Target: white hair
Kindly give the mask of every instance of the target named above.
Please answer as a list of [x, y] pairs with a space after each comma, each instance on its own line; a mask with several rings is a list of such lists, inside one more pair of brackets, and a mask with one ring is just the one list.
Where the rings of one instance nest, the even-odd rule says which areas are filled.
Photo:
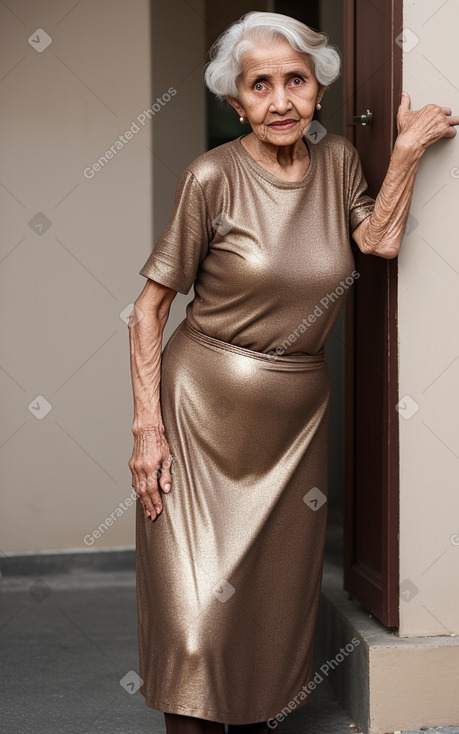
[[237, 81], [241, 71], [241, 58], [244, 53], [256, 47], [258, 42], [282, 38], [295, 50], [309, 55], [313, 64], [315, 76], [320, 85], [329, 86], [340, 74], [340, 58], [336, 49], [329, 45], [326, 34], [316, 32], [298, 20], [282, 14], [266, 12], [252, 11], [242, 16], [240, 20], [233, 23], [224, 31], [210, 48], [209, 55], [211, 60], [207, 63], [205, 71], [205, 81], [208, 88], [222, 101], [226, 96], [238, 97]]

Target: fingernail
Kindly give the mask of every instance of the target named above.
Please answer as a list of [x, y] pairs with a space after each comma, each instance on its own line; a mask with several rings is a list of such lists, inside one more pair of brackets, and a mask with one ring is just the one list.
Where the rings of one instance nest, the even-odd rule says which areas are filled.
[[166, 492], [169, 492], [171, 488], [171, 487], [170, 483], [167, 483], [164, 488], [165, 493]]
[[156, 513], [159, 514], [161, 512], [161, 508], [159, 507], [154, 508], [156, 509]]

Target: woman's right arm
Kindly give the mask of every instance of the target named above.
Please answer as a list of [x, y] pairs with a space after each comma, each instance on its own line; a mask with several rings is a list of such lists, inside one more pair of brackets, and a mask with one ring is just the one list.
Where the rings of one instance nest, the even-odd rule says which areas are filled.
[[[168, 318], [171, 304], [176, 294], [174, 290], [149, 279], [136, 301], [129, 322], [130, 363], [134, 405], [134, 417], [132, 429], [134, 437], [134, 446], [129, 465], [132, 475], [132, 485], [135, 489], [146, 515], [153, 520], [159, 515], [162, 509], [160, 489], [167, 493], [171, 488], [171, 477], [170, 468], [172, 459], [165, 435], [160, 403], [160, 381], [162, 342], [163, 331]], [[158, 483], [158, 469], [162, 469]]]

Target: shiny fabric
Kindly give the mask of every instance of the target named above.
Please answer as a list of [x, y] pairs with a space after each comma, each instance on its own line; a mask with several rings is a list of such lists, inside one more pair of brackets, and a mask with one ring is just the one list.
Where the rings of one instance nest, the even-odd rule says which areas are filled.
[[141, 689], [147, 705], [158, 710], [232, 724], [248, 724], [273, 718], [293, 700], [295, 709], [307, 702], [312, 670], [313, 638], [320, 592], [327, 511], [328, 422], [330, 386], [323, 348], [356, 276], [348, 234], [372, 211], [374, 201], [365, 195], [365, 183], [355, 149], [343, 138], [328, 135], [316, 145], [309, 144], [311, 163], [300, 182], [284, 182], [263, 169], [245, 150], [239, 138], [203, 154], [188, 167], [181, 178], [169, 223], [141, 271], [143, 275], [185, 293], [195, 284], [195, 295], [186, 317], [164, 347], [161, 368], [161, 405], [166, 434], [174, 458], [172, 493], [163, 496], [164, 512], [153, 522], [145, 518], [138, 504], [136, 522], [138, 627]]
[[241, 144], [242, 136], [203, 154], [186, 168], [180, 180], [170, 220], [141, 271], [143, 275], [186, 294], [194, 282], [195, 297], [187, 309], [187, 318], [197, 330], [226, 342], [265, 353], [281, 348], [294, 329], [302, 325], [302, 331], [290, 345], [284, 345], [283, 353], [316, 353], [321, 351], [335, 324], [352, 280], [354, 260], [348, 236], [374, 208], [374, 200], [365, 195], [366, 186], [357, 152], [344, 137], [327, 135], [315, 145], [309, 142], [310, 164], [302, 179], [292, 182], [281, 180], [260, 166]]
[[163, 353], [162, 407], [168, 440], [173, 456], [173, 490], [163, 497], [163, 512], [152, 524], [137, 507], [137, 539], [140, 671], [146, 703], [153, 708], [233, 724], [245, 724], [274, 717], [311, 678], [313, 632], [319, 597], [326, 516], [326, 502], [315, 511], [302, 498], [316, 486], [319, 499], [327, 494], [328, 369], [323, 357], [312, 355], [270, 357], [204, 336], [185, 321], [169, 341]]

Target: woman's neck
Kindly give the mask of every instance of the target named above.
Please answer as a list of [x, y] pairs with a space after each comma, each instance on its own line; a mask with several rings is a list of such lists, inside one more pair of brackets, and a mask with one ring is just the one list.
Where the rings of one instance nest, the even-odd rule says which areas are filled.
[[302, 136], [294, 143], [290, 145], [279, 146], [263, 141], [253, 132], [242, 138], [241, 142], [243, 146], [259, 165], [278, 176], [287, 180], [296, 180], [302, 177], [306, 171], [309, 165], [309, 151]]

